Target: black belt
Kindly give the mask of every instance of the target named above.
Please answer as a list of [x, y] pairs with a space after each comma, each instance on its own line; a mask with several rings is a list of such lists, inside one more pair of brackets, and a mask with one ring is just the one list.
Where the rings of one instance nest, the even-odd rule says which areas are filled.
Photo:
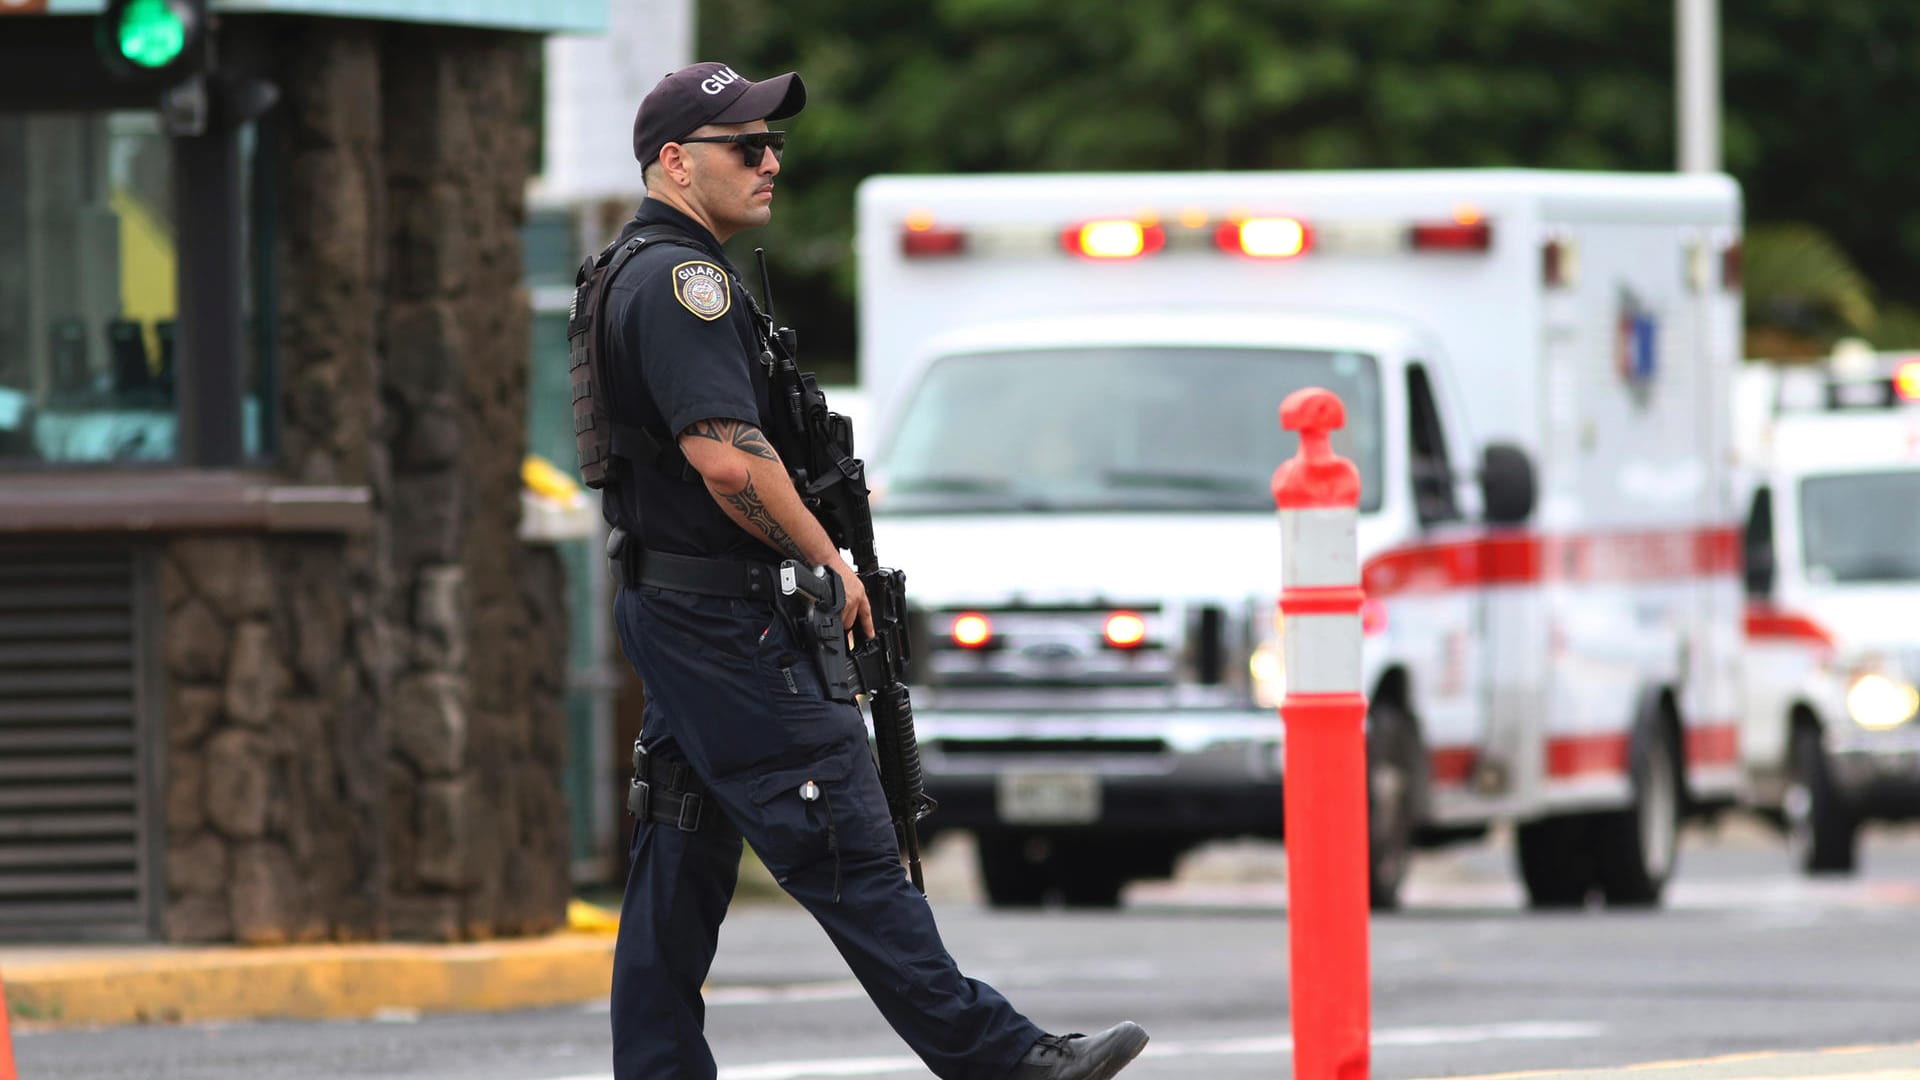
[[701, 827], [707, 793], [697, 777], [684, 762], [663, 759], [662, 755], [648, 752], [636, 738], [633, 758], [634, 770], [627, 801], [627, 810], [637, 818], [674, 826], [682, 831], [695, 832]]
[[771, 598], [777, 595], [775, 567], [767, 564], [740, 560], [694, 557], [655, 551], [643, 551], [639, 556], [641, 564], [637, 575], [630, 574], [623, 579], [644, 585], [716, 597], [751, 599]]

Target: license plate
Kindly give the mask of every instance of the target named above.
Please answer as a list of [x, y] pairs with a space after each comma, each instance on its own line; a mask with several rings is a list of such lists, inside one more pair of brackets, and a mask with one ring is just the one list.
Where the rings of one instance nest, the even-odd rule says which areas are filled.
[[1012, 824], [1087, 824], [1098, 820], [1101, 808], [1101, 790], [1099, 777], [1093, 773], [1071, 772], [1064, 773], [1008, 772], [1000, 774], [997, 784], [997, 807], [1000, 820]]

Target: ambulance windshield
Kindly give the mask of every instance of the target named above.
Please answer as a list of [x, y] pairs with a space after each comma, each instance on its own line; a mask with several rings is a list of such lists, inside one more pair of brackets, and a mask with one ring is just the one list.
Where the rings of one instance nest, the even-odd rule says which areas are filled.
[[1801, 517], [1806, 570], [1810, 580], [1837, 583], [1920, 582], [1920, 470], [1911, 470], [1808, 477], [1801, 482]]
[[1316, 385], [1334, 391], [1346, 405], [1347, 426], [1333, 436], [1336, 450], [1356, 463], [1362, 477], [1362, 511], [1379, 506], [1382, 478], [1380, 379], [1373, 357], [1345, 352], [1186, 346], [1066, 348], [954, 355], [931, 365], [874, 465], [884, 493], [875, 508], [889, 514], [963, 511], [1275, 511], [1269, 485], [1275, 467], [1295, 453], [1297, 438], [1279, 427], [1277, 406], [1294, 390]]

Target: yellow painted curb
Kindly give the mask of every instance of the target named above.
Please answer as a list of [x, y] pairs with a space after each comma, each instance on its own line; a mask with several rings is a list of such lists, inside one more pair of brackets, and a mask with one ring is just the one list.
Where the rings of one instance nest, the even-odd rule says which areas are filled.
[[620, 912], [577, 899], [569, 901], [567, 912], [569, 929], [577, 933], [617, 935]]
[[85, 1026], [222, 1020], [363, 1018], [381, 1014], [514, 1010], [585, 1002], [607, 997], [611, 981], [613, 939], [607, 936], [564, 933], [533, 939], [442, 945], [387, 943], [249, 948], [172, 949], [8, 964], [4, 974], [8, 1004], [16, 1020], [27, 1026]]

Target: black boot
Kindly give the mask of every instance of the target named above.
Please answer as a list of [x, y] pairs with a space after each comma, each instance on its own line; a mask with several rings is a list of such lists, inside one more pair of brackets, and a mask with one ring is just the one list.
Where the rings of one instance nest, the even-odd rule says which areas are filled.
[[1021, 1060], [1012, 1074], [1011, 1080], [1108, 1080], [1119, 1072], [1141, 1052], [1148, 1042], [1148, 1034], [1136, 1022], [1124, 1021], [1091, 1037], [1076, 1033], [1063, 1036], [1051, 1035], [1041, 1037]]

